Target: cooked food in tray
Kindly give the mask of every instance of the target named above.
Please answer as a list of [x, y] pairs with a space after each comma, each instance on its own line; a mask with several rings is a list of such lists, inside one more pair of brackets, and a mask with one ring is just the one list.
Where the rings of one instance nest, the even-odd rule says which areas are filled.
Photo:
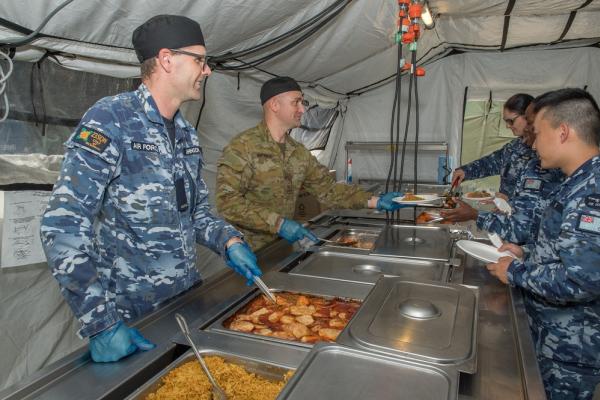
[[418, 215], [416, 219], [416, 223], [419, 224], [423, 224], [432, 222], [432, 221], [443, 224], [448, 224], [452, 222], [441, 219], [443, 220], [440, 220], [441, 216], [439, 213], [429, 212], [425, 211]]
[[469, 192], [465, 194], [465, 197], [470, 198], [476, 199], [479, 198], [488, 198], [492, 197], [491, 193], [488, 192], [484, 190], [480, 191]]
[[339, 245], [357, 248], [369, 250], [373, 249], [376, 238], [377, 237], [373, 235], [355, 234], [344, 234], [336, 241]]
[[420, 201], [425, 200], [425, 198], [411, 193], [407, 193], [402, 197], [402, 201]]
[[273, 304], [263, 296], [257, 297], [231, 317], [224, 322], [224, 327], [232, 330], [305, 343], [314, 343], [318, 341], [326, 341], [333, 342], [358, 309], [361, 303], [355, 300], [346, 300], [339, 298], [330, 299], [308, 295], [298, 294], [287, 292], [276, 293], [277, 304]]
[[[286, 373], [280, 381], [272, 381], [245, 370], [242, 366], [227, 362], [223, 358], [216, 356], [204, 357], [209, 369], [220, 386], [226, 393], [229, 400], [254, 400], [275, 399], [289, 378], [293, 375], [293, 370]], [[175, 368], [162, 378], [162, 387], [147, 396], [145, 400], [173, 400], [190, 399], [209, 400], [213, 399], [211, 384], [197, 361], [193, 360]]]

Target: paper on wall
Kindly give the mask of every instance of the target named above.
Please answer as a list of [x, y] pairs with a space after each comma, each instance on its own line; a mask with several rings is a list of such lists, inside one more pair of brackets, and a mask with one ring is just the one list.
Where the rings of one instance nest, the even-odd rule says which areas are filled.
[[41, 218], [46, 208], [51, 192], [43, 191], [6, 191], [4, 195], [4, 216], [2, 236], [1, 267], [6, 268], [45, 262], [46, 258], [42, 248], [39, 231]]

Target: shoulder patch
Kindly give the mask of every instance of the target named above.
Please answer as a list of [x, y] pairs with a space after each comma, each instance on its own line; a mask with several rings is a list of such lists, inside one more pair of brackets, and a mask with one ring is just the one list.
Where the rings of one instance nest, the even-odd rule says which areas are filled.
[[109, 137], [102, 133], [86, 126], [81, 126], [81, 127], [75, 136], [74, 135], [73, 141], [82, 145], [88, 148], [96, 151], [102, 153], [110, 143], [112, 141]]
[[540, 190], [542, 185], [542, 181], [541, 179], [531, 178], [526, 178], [523, 184], [523, 189], [532, 190]]
[[585, 202], [586, 206], [596, 209], [600, 209], [600, 194], [592, 194], [587, 196], [586, 195]]
[[577, 229], [581, 231], [597, 234], [600, 234], [600, 217], [585, 214], [581, 214], [579, 220], [578, 224]]
[[202, 154], [202, 149], [198, 146], [192, 146], [184, 149], [184, 155], [189, 156], [187, 155]]

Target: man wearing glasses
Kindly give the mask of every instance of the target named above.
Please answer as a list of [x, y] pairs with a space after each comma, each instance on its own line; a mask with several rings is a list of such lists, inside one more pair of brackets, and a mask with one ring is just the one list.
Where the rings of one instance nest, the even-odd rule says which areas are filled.
[[219, 213], [240, 230], [253, 249], [258, 250], [280, 236], [291, 243], [306, 238], [315, 242], [319, 241], [314, 234], [292, 219], [299, 191], [302, 187], [318, 198], [320, 202], [330, 207], [349, 208], [374, 208], [387, 211], [394, 211], [401, 207], [391, 199], [402, 194], [390, 192], [379, 197], [353, 186], [335, 182], [326, 169], [303, 145], [288, 136], [290, 130], [300, 126], [301, 118], [307, 105], [300, 87], [294, 79], [287, 77], [276, 77], [264, 83], [259, 96], [263, 107], [263, 119], [257, 126], [239, 134], [225, 148], [218, 162], [216, 201]]
[[506, 199], [514, 196], [519, 177], [529, 161], [535, 156], [535, 152], [531, 147], [532, 139], [528, 144], [526, 132], [527, 122], [525, 116], [525, 111], [529, 104], [533, 101], [533, 97], [527, 94], [518, 93], [512, 96], [505, 103], [503, 109], [503, 118], [507, 127], [512, 131], [516, 138], [498, 150], [486, 156], [462, 166], [454, 171], [452, 179], [453, 184], [459, 184], [463, 181], [497, 175], [501, 178], [499, 194]]
[[65, 298], [81, 323], [80, 337], [89, 337], [91, 356], [95, 362], [116, 361], [140, 349], [149, 350], [155, 346], [138, 332], [124, 324], [150, 312], [162, 303], [202, 281], [196, 266], [196, 243], [203, 245], [224, 256], [226, 263], [250, 282], [261, 273], [254, 254], [242, 239], [243, 235], [227, 222], [211, 214], [206, 185], [201, 177], [202, 155], [196, 131], [183, 117], [179, 109], [184, 102], [200, 99], [203, 79], [210, 74], [202, 32], [197, 22], [183, 16], [159, 15], [145, 22], [133, 32], [132, 42], [141, 65], [141, 84], [137, 90], [101, 99], [85, 113], [76, 130], [66, 143], [66, 152], [60, 175], [42, 221], [41, 235], [48, 262]]

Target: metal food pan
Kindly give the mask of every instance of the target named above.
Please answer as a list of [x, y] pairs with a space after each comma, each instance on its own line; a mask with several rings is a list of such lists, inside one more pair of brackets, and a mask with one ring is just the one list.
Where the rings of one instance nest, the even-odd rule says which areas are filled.
[[407, 280], [426, 281], [434, 281], [447, 282], [450, 268], [450, 263], [440, 261], [385, 257], [372, 255], [348, 254], [339, 252], [321, 251], [313, 254], [302, 262], [289, 273], [295, 275], [315, 276], [330, 279], [334, 279], [353, 282], [375, 283], [382, 276], [397, 276]]
[[319, 343], [311, 351], [277, 398], [279, 400], [314, 399], [367, 399], [390, 400], [412, 399], [427, 400], [456, 399], [458, 395], [458, 372], [407, 360], [400, 360], [338, 345]]
[[[381, 232], [381, 229], [372, 227], [366, 228], [362, 228], [350, 227], [342, 225], [337, 225], [332, 227], [323, 237], [329, 241], [321, 244], [321, 248], [335, 251], [340, 250], [346, 252], [368, 253], [372, 251]], [[342, 238], [354, 238], [358, 241], [370, 242], [371, 246], [363, 248], [341, 243], [333, 243], [344, 239]]]
[[[282, 381], [285, 374], [289, 371], [294, 369], [307, 353], [301, 349], [287, 349], [283, 352], [271, 352], [271, 360], [266, 360], [264, 356], [265, 352], [264, 344], [257, 342], [234, 343], [240, 339], [222, 335], [211, 335], [204, 333], [194, 333], [193, 337], [198, 345], [200, 353], [204, 356], [218, 356], [230, 363], [242, 366], [247, 371], [272, 381]], [[169, 365], [129, 396], [126, 400], [142, 400], [162, 386], [162, 379], [172, 370], [190, 361], [197, 362], [196, 355], [190, 350]]]
[[[288, 292], [304, 294], [326, 298], [332, 298], [336, 297], [344, 299], [363, 301], [371, 290], [374, 285], [363, 283], [338, 281], [304, 276], [298, 276], [277, 272], [272, 272], [264, 276], [265, 283], [270, 287], [273, 292]], [[313, 344], [299, 342], [255, 334], [231, 330], [225, 327], [225, 321], [235, 314], [262, 293], [257, 292], [256, 293], [226, 313], [210, 325], [207, 329], [208, 332], [216, 332], [236, 336], [241, 336], [268, 342], [272, 342], [304, 348], [311, 348]]]

